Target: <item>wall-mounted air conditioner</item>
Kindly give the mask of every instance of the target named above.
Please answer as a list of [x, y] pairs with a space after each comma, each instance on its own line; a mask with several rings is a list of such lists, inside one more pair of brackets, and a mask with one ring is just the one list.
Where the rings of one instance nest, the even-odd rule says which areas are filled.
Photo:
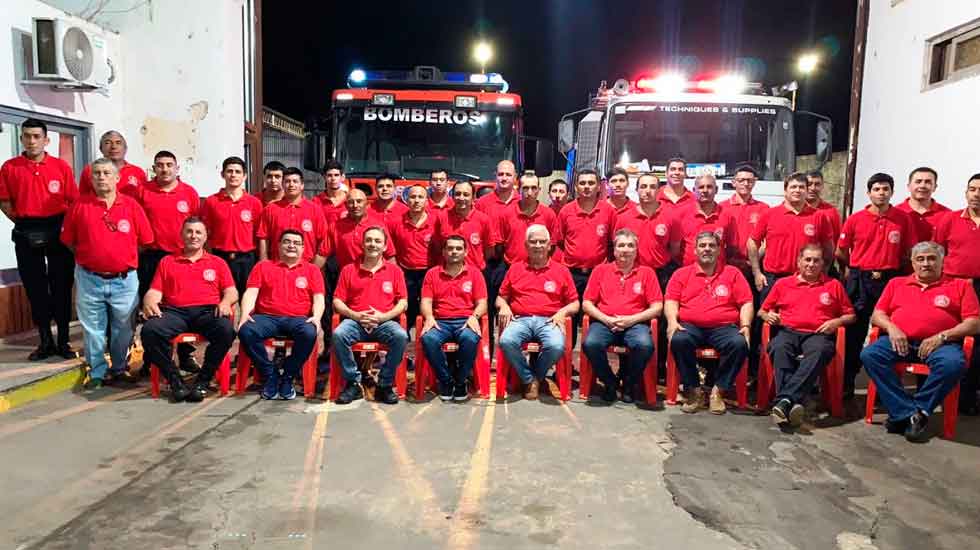
[[82, 28], [65, 19], [53, 18], [33, 18], [33, 68], [32, 83], [46, 83], [61, 88], [88, 90], [107, 88], [110, 81], [111, 71], [107, 55], [107, 43], [105, 37]]

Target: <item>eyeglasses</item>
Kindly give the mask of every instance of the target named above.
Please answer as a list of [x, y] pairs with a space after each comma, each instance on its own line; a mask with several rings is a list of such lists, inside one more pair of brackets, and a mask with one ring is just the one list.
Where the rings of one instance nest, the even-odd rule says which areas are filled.
[[110, 232], [115, 232], [119, 230], [116, 223], [112, 221], [108, 218], [109, 214], [109, 211], [107, 211], [103, 214], [102, 219], [106, 227]]

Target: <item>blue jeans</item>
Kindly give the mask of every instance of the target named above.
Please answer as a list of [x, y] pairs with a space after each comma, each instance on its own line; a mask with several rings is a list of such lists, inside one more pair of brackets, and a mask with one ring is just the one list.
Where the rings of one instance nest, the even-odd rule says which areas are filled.
[[916, 354], [919, 342], [909, 341], [911, 357], [901, 357], [891, 347], [890, 339], [886, 335], [865, 348], [859, 356], [869, 376], [875, 383], [879, 397], [887, 410], [891, 420], [898, 421], [906, 419], [920, 410], [927, 414], [931, 414], [953, 388], [965, 372], [965, 357], [960, 343], [950, 343], [941, 345], [930, 354], [924, 362], [930, 368], [930, 373], [921, 387], [913, 396], [907, 394], [900, 378], [894, 371], [895, 363], [901, 361], [920, 362]]
[[371, 341], [381, 343], [389, 349], [379, 374], [378, 384], [382, 387], [392, 387], [395, 373], [404, 356], [408, 341], [408, 334], [398, 322], [390, 320], [378, 325], [371, 333], [367, 333], [360, 324], [350, 319], [344, 319], [334, 331], [332, 336], [334, 353], [343, 370], [345, 380], [351, 383], [359, 383], [362, 377], [351, 349], [352, 344], [364, 341]]
[[748, 355], [748, 346], [744, 338], [735, 325], [729, 325], [713, 328], [701, 328], [689, 323], [680, 323], [684, 329], [675, 332], [670, 342], [671, 351], [686, 390], [691, 390], [701, 385], [697, 367], [696, 348], [711, 347], [719, 353], [719, 363], [715, 378], [715, 385], [720, 389], [726, 391], [732, 388], [736, 378]]
[[[565, 336], [559, 328], [549, 321], [549, 317], [537, 316], [516, 317], [506, 326], [501, 335], [499, 343], [501, 350], [509, 364], [517, 373], [523, 383], [527, 384], [536, 379], [540, 380], [544, 378], [551, 367], [555, 365], [565, 351]], [[538, 341], [541, 345], [541, 349], [532, 369], [522, 351], [522, 345], [531, 341]]]
[[621, 332], [614, 332], [601, 322], [597, 321], [590, 323], [588, 332], [582, 346], [582, 351], [587, 357], [597, 377], [608, 387], [618, 387], [618, 382], [610, 367], [606, 350], [611, 345], [625, 345], [629, 350], [626, 364], [620, 364], [620, 374], [625, 388], [630, 388], [640, 380], [642, 373], [654, 351], [654, 347], [649, 324], [645, 323], [636, 324]]
[[[439, 382], [447, 386], [452, 384], [465, 382], [471, 373], [476, 358], [481, 336], [466, 326], [467, 318], [453, 318], [451, 319], [438, 319], [436, 327], [430, 330], [421, 336], [421, 342], [426, 359], [432, 367]], [[442, 345], [451, 341], [456, 342], [459, 346], [456, 356], [459, 369], [454, 377], [449, 370], [446, 355], [442, 350]]]
[[105, 279], [94, 274], [80, 266], [75, 266], [76, 308], [77, 316], [83, 329], [84, 343], [84, 359], [91, 369], [90, 378], [105, 378], [108, 367], [105, 357], [107, 323], [111, 334], [110, 355], [113, 373], [121, 373], [126, 367], [126, 356], [133, 339], [133, 315], [137, 304], [138, 282], [137, 272], [133, 269], [123, 278]]
[[[254, 321], [243, 324], [239, 331], [239, 339], [242, 346], [263, 378], [266, 388], [278, 388], [280, 383], [290, 381], [297, 377], [316, 344], [317, 332], [315, 326], [306, 322], [306, 317], [297, 317], [275, 316], [253, 313], [251, 316]], [[265, 338], [284, 337], [293, 341], [292, 351], [283, 361], [283, 375], [281, 379], [264, 345]]]

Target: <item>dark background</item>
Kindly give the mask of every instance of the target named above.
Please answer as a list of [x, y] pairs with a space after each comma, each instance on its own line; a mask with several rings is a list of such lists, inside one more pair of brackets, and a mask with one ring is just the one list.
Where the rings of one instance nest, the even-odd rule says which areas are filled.
[[[816, 49], [821, 53], [822, 65], [806, 80], [800, 80], [797, 109], [815, 111], [834, 119], [834, 150], [845, 150], [856, 4], [854, 0], [791, 1], [753, 0], [613, 0], [598, 2], [575, 0], [527, 1], [513, 0], [314, 2], [305, 3], [264, 0], [263, 5], [264, 105], [300, 120], [329, 112], [331, 90], [344, 87], [351, 69], [399, 69], [431, 64], [445, 71], [480, 71], [471, 54], [473, 45], [481, 36], [494, 45], [494, 58], [487, 65], [488, 72], [500, 72], [510, 84], [510, 91], [523, 95], [527, 134], [555, 140], [560, 115], [586, 107], [588, 92], [594, 92], [601, 80], [631, 79], [660, 67], [683, 66], [702, 73], [749, 67], [752, 71], [751, 79], [772, 87], [802, 76], [796, 72], [796, 59], [804, 52]], [[812, 153], [813, 140], [809, 126], [798, 127], [798, 154]]]

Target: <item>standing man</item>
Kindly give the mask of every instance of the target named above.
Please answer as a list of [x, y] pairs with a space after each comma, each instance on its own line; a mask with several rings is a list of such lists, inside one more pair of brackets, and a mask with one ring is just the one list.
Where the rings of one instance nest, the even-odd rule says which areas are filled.
[[388, 223], [388, 231], [394, 245], [396, 262], [404, 273], [406, 283], [408, 300], [407, 309], [407, 326], [411, 329], [414, 325], [420, 310], [421, 291], [426, 273], [433, 262], [432, 244], [435, 227], [436, 208], [429, 211], [427, 191], [420, 183], [410, 188], [408, 194], [408, 210], [399, 218]]
[[752, 192], [758, 178], [756, 170], [750, 165], [743, 165], [736, 169], [733, 180], [735, 192], [728, 200], [721, 203], [722, 208], [734, 219], [736, 251], [726, 260], [732, 265], [739, 269], [748, 280], [752, 274], [748, 256], [747, 243], [756, 226], [769, 206], [765, 203], [754, 198]]
[[669, 217], [667, 210], [657, 198], [659, 179], [654, 174], [643, 174], [636, 180], [636, 188], [639, 200], [639, 204], [616, 216], [615, 230], [628, 229], [638, 236], [637, 264], [655, 269], [661, 291], [665, 290], [668, 281], [676, 266], [671, 257], [670, 248], [671, 240], [677, 240], [675, 220]]
[[696, 236], [705, 231], [712, 231], [718, 236], [724, 248], [719, 251], [718, 261], [723, 264], [727, 264], [727, 258], [737, 254], [737, 232], [735, 220], [730, 213], [715, 201], [718, 189], [715, 177], [709, 173], [697, 177], [695, 181], [696, 200], [688, 207], [674, 209], [673, 214], [675, 219], [678, 239], [672, 241], [674, 248], [672, 255], [680, 265], [690, 265], [696, 261], [695, 242]]
[[267, 205], [262, 213], [256, 235], [258, 239], [259, 259], [278, 260], [278, 246], [268, 244], [288, 229], [300, 232], [303, 236], [304, 245], [302, 249], [304, 261], [314, 263], [317, 267], [322, 267], [331, 250], [331, 245], [326, 222], [323, 216], [323, 209], [311, 201], [304, 198], [303, 192], [304, 188], [303, 173], [297, 168], [291, 167], [286, 169], [284, 177], [284, 194], [281, 200]]
[[386, 235], [386, 247], [383, 254], [386, 259], [395, 257], [394, 245], [390, 239], [384, 221], [380, 215], [376, 214], [368, 207], [366, 194], [361, 189], [352, 189], [347, 195], [346, 206], [347, 210], [340, 218], [336, 220], [331, 230], [332, 238], [332, 248], [334, 252], [337, 264], [341, 270], [347, 265], [358, 261], [363, 252], [364, 233], [368, 228], [379, 227]]
[[397, 199], [395, 195], [396, 188], [393, 176], [386, 174], [382, 174], [377, 177], [375, 183], [375, 190], [376, 196], [374, 201], [369, 204], [368, 208], [375, 217], [382, 220], [386, 226], [389, 221], [399, 219], [408, 209], [405, 203]]
[[894, 181], [889, 174], [877, 173], [870, 177], [867, 184], [868, 197], [871, 204], [867, 208], [848, 217], [843, 226], [837, 249], [837, 257], [845, 267], [845, 287], [857, 314], [857, 322], [848, 328], [845, 366], [844, 393], [846, 397], [853, 395], [855, 377], [861, 368], [860, 356], [874, 309], [888, 281], [899, 275], [906, 259], [914, 237], [914, 229], [907, 215], [889, 204], [894, 190]]
[[[141, 332], [147, 361], [157, 366], [170, 385], [174, 402], [184, 401], [199, 402], [205, 398], [212, 378], [231, 347], [235, 337], [234, 327], [231, 320], [233, 306], [238, 300], [238, 295], [230, 269], [223, 259], [206, 252], [207, 228], [200, 218], [192, 216], [184, 220], [182, 234], [184, 248], [180, 253], [167, 256], [160, 263], [143, 302], [143, 313], [147, 320]], [[204, 364], [191, 387], [186, 386], [172, 359], [172, 339], [183, 332], [198, 333], [208, 341], [204, 357]]]
[[909, 192], [909, 197], [895, 208], [907, 214], [914, 231], [914, 236], [910, 244], [933, 240], [934, 232], [937, 223], [951, 210], [931, 198], [937, 187], [938, 175], [934, 169], [923, 166], [914, 169], [909, 175], [907, 187]]
[[[835, 236], [839, 236], [842, 225], [840, 213], [834, 205], [822, 199], [822, 194], [825, 184], [822, 172], [817, 170], [807, 173], [807, 192], [806, 196], [807, 204], [814, 208], [828, 221]], [[832, 263], [833, 259], [828, 259], [828, 262]]]
[[628, 174], [623, 168], [614, 167], [606, 176], [609, 191], [609, 195], [606, 200], [617, 215], [626, 212], [637, 204], [629, 199], [626, 193], [629, 185]]
[[499, 227], [500, 239], [503, 249], [504, 271], [511, 265], [527, 258], [526, 246], [524, 242], [527, 228], [533, 225], [544, 225], [553, 236], [557, 232], [557, 218], [554, 211], [539, 202], [538, 197], [540, 190], [539, 181], [536, 175], [529, 173], [520, 177], [520, 200], [507, 210], [499, 220]]
[[[39, 361], [54, 355], [69, 359], [76, 357], [69, 342], [74, 262], [73, 254], [59, 239], [65, 214], [79, 195], [71, 168], [65, 161], [47, 154], [45, 148], [49, 142], [45, 122], [28, 118], [21, 125], [20, 141], [24, 150], [22, 154], [7, 161], [0, 168], [0, 209], [14, 224], [12, 235], [19, 275], [31, 306], [32, 317], [40, 338], [39, 346], [27, 356], [30, 361]], [[51, 331], [52, 318], [57, 326], [57, 345]]]
[[284, 192], [283, 187], [283, 180], [286, 167], [281, 163], [277, 161], [270, 161], [263, 167], [263, 188], [261, 192], [254, 195], [261, 200], [263, 206], [281, 200]]
[[224, 160], [221, 175], [225, 183], [225, 187], [206, 199], [202, 209], [202, 217], [208, 229], [210, 246], [212, 253], [225, 261], [230, 268], [239, 296], [244, 294], [249, 274], [257, 261], [255, 237], [262, 211], [261, 200], [245, 192], [246, 170], [244, 159], [232, 156]]
[[555, 179], [549, 184], [548, 195], [549, 193], [550, 208], [554, 211], [557, 216], [569, 199], [569, 187], [567, 181], [560, 179]]
[[497, 225], [484, 213], [474, 209], [474, 188], [472, 183], [460, 181], [454, 185], [454, 204], [453, 208], [438, 215], [435, 226], [434, 237], [436, 249], [441, 249], [445, 241], [449, 236], [456, 235], [462, 236], [468, 240], [467, 263], [484, 273], [487, 263], [488, 257], [492, 255], [494, 246], [498, 243]]
[[431, 172], [429, 179], [429, 195], [427, 208], [434, 211], [433, 213], [450, 209], [453, 207], [453, 199], [449, 192], [449, 186], [448, 171], [444, 169], [439, 169]]
[[108, 375], [134, 382], [126, 367], [126, 356], [133, 339], [133, 318], [138, 298], [138, 247], [153, 243], [153, 233], [145, 214], [136, 200], [117, 191], [119, 172], [115, 163], [104, 157], [92, 163], [90, 170], [94, 194], [83, 198], [73, 206], [66, 217], [61, 236], [62, 243], [73, 251], [77, 260], [74, 277], [77, 284], [76, 312], [83, 330], [85, 362], [90, 368], [86, 389], [97, 389], [103, 385], [109, 367], [105, 359], [107, 325], [111, 339], [109, 353], [112, 368]]
[[325, 186], [324, 192], [317, 196], [316, 200], [322, 208], [324, 217], [328, 224], [332, 226], [333, 222], [340, 218], [346, 210], [346, 201], [348, 189], [345, 183], [345, 178], [342, 165], [334, 159], [329, 159], [325, 165], [323, 171]]
[[[125, 138], [117, 130], [109, 130], [102, 135], [99, 142], [100, 151], [103, 157], [112, 161], [116, 166], [119, 174], [118, 191], [129, 196], [136, 197], [139, 193], [140, 188], [147, 183], [146, 172], [138, 166], [128, 163], [125, 158], [128, 148]], [[79, 195], [94, 195], [91, 165], [85, 165], [79, 180]]]
[[[516, 168], [513, 162], [505, 159], [497, 163], [495, 178], [496, 185], [493, 193], [488, 193], [476, 201], [474, 208], [486, 215], [492, 225], [492, 229], [495, 237], [492, 242], [486, 241], [485, 245], [488, 249], [486, 259], [486, 266], [483, 271], [488, 291], [489, 312], [490, 316], [489, 331], [493, 335], [496, 311], [495, 302], [497, 294], [507, 270], [507, 265], [502, 257], [502, 251], [495, 246], [499, 241], [500, 221], [504, 219], [513, 206], [520, 198], [515, 187]], [[478, 249], [477, 243], [471, 242], [471, 254], [474, 248]]]
[[667, 185], [661, 188], [658, 194], [658, 200], [663, 203], [669, 213], [677, 209], [693, 204], [695, 198], [693, 193], [685, 188], [686, 168], [686, 162], [682, 157], [668, 159], [666, 175], [667, 181]]

